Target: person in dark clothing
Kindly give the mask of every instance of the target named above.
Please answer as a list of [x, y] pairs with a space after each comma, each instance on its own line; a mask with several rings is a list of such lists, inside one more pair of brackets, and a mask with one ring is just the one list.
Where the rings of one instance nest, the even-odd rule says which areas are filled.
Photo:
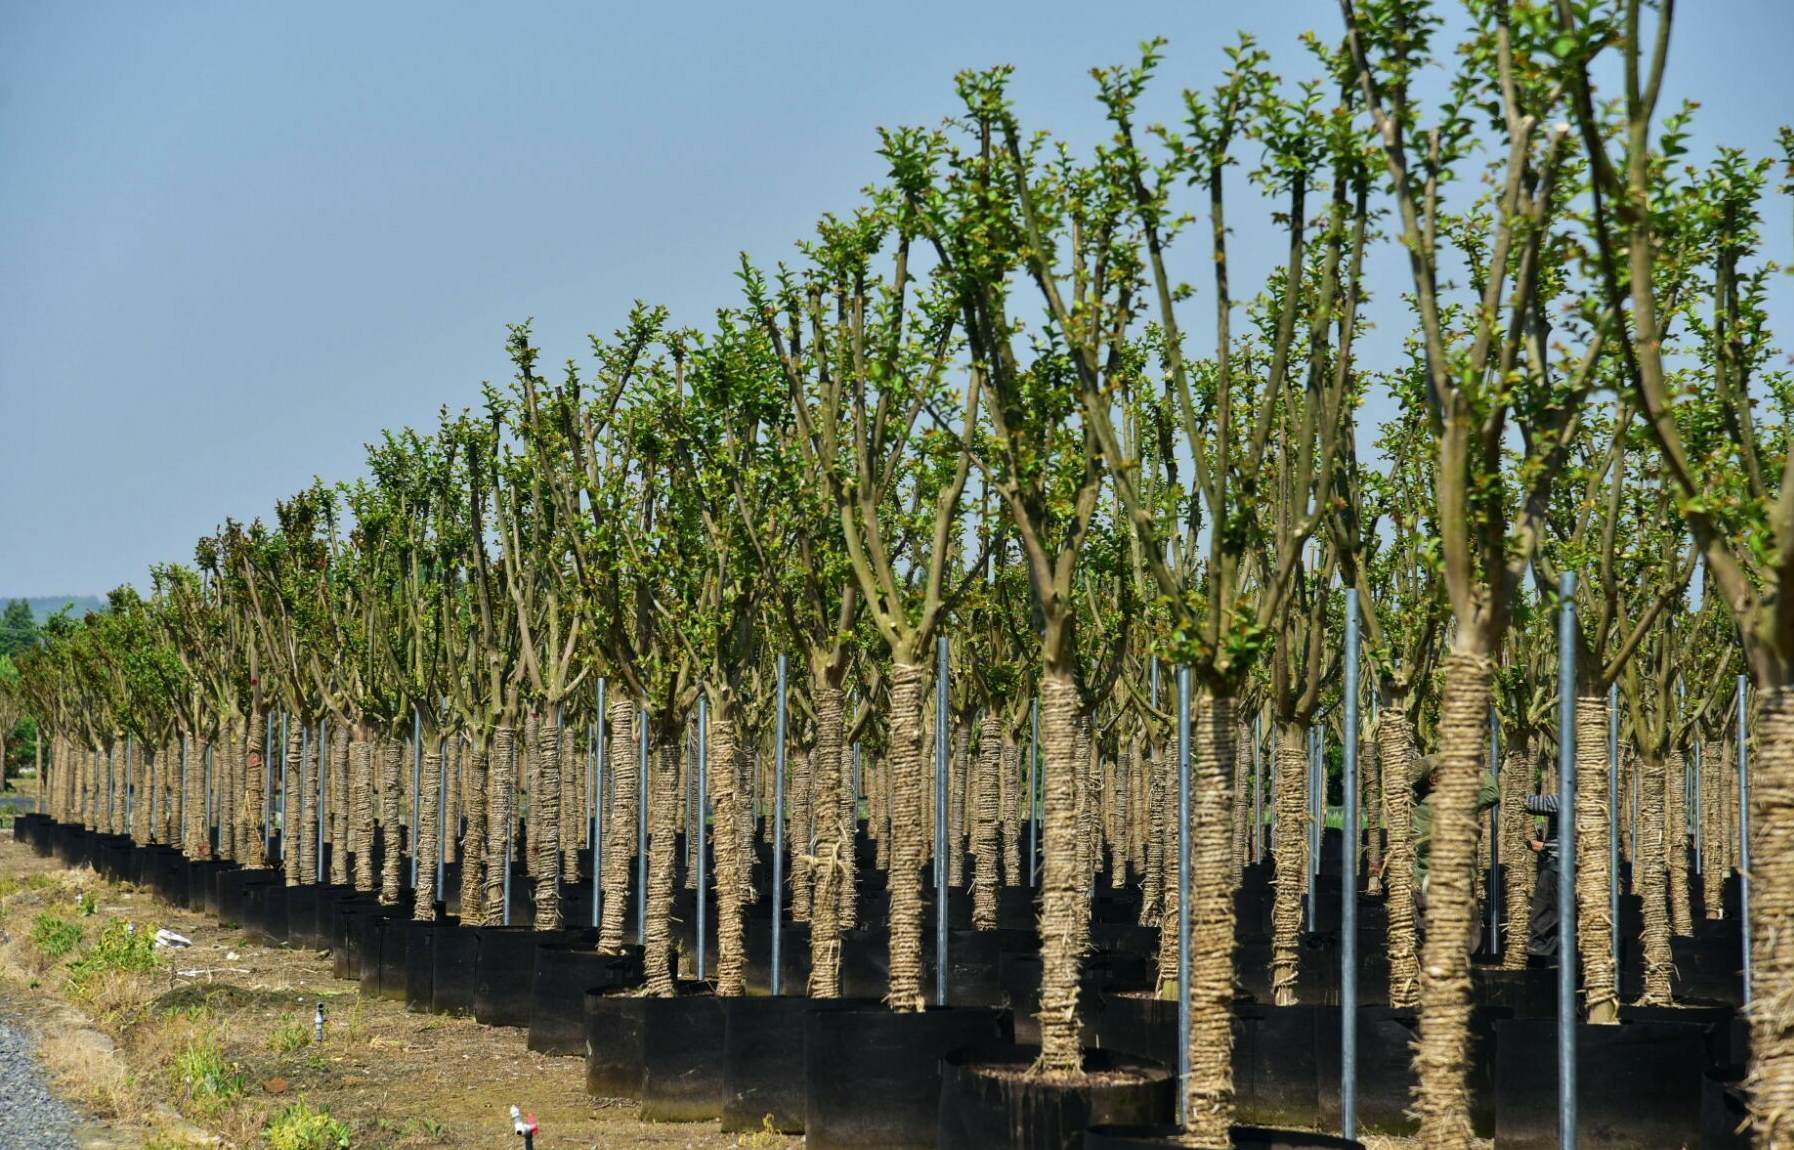
[[1532, 958], [1550, 960], [1558, 956], [1559, 891], [1559, 800], [1557, 794], [1536, 794], [1525, 797], [1525, 809], [1529, 814], [1543, 816], [1545, 820], [1543, 831], [1530, 835], [1528, 845], [1539, 857], [1529, 925], [1527, 954]]

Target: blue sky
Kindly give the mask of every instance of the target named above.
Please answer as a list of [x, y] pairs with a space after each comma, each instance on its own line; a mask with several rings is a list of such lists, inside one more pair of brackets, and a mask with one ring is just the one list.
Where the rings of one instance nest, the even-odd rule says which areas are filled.
[[[86, 593], [145, 578], [149, 562], [189, 559], [193, 541], [226, 517], [253, 518], [318, 474], [333, 481], [359, 473], [363, 444], [384, 427], [432, 423], [438, 406], [471, 403], [482, 379], [504, 377], [503, 324], [532, 317], [550, 362], [586, 353], [585, 333], [615, 328], [636, 297], [664, 304], [693, 325], [737, 299], [733, 265], [742, 249], [766, 263], [787, 255], [825, 210], [849, 210], [878, 169], [876, 126], [935, 122], [953, 110], [952, 76], [959, 68], [1011, 62], [1025, 121], [1087, 144], [1102, 130], [1087, 69], [1132, 58], [1139, 40], [1162, 33], [1172, 42], [1148, 111], [1174, 118], [1178, 88], [1211, 84], [1235, 28], [1251, 29], [1289, 75], [1306, 74], [1297, 32], [1339, 28], [1333, 0], [1246, 5], [1189, 0], [1178, 3], [619, 5], [27, 3], [0, 5], [0, 471], [0, 594]], [[1763, 0], [1707, 0], [1682, 4], [1669, 95], [1703, 100], [1698, 138], [1768, 151], [1777, 122], [1794, 118], [1794, 81], [1784, 55], [1794, 39], [1794, 5]], [[1249, 291], [1280, 252], [1261, 212], [1236, 212], [1236, 291]], [[1406, 286], [1403, 264], [1386, 252], [1372, 270], [1391, 301]], [[1773, 253], [1787, 258], [1790, 210], [1782, 198], [1768, 216]], [[1371, 344], [1386, 355], [1401, 333], [1393, 322]]]

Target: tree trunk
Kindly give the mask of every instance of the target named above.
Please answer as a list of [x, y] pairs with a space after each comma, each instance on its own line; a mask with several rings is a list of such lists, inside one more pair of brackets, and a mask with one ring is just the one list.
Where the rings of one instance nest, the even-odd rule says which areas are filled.
[[486, 882], [488, 807], [487, 797], [491, 744], [482, 740], [467, 749], [463, 787], [464, 828], [459, 852], [462, 868], [459, 894], [460, 918], [465, 925], [482, 926], [491, 924], [484, 895]]
[[1688, 814], [1686, 807], [1687, 763], [1680, 747], [1671, 747], [1666, 762], [1667, 775], [1665, 796], [1666, 818], [1665, 848], [1667, 855], [1668, 887], [1671, 930], [1675, 935], [1687, 937], [1693, 935], [1693, 926], [1689, 870]]
[[1729, 865], [1726, 853], [1725, 791], [1722, 773], [1724, 761], [1723, 743], [1710, 747], [1702, 747], [1700, 772], [1702, 791], [1702, 842], [1701, 847], [1704, 912], [1707, 919], [1719, 920], [1724, 918], [1723, 888]]
[[1754, 999], [1750, 1011], [1752, 1061], [1746, 1083], [1750, 1096], [1753, 1145], [1761, 1149], [1794, 1145], [1794, 690], [1784, 685], [1761, 688], [1750, 766], [1751, 951]]
[[501, 723], [493, 729], [487, 778], [484, 907], [485, 925], [502, 925], [506, 908], [505, 887], [511, 866], [512, 840], [515, 821], [518, 755], [515, 730], [507, 723]]
[[998, 838], [1000, 789], [1001, 745], [1000, 722], [994, 710], [987, 709], [982, 720], [976, 764], [973, 852], [976, 861], [973, 888], [973, 925], [976, 930], [994, 930], [997, 925], [998, 877]]
[[1235, 730], [1232, 740], [1233, 749], [1232, 816], [1232, 850], [1233, 866], [1236, 874], [1249, 862], [1249, 854], [1251, 749], [1248, 740], [1240, 737], [1243, 732]]
[[1669, 1005], [1672, 1000], [1673, 957], [1671, 953], [1667, 882], [1666, 838], [1667, 834], [1666, 769], [1661, 759], [1653, 754], [1644, 760], [1640, 781], [1642, 785], [1639, 855], [1634, 861], [1634, 878], [1643, 902], [1643, 940], [1644, 986], [1640, 1003], [1646, 1005]]
[[807, 852], [813, 859], [814, 899], [811, 921], [811, 970], [808, 993], [815, 998], [836, 998], [840, 993], [842, 855], [852, 850], [851, 838], [841, 822], [842, 692], [819, 673], [812, 676], [812, 701], [816, 722], [816, 742], [812, 761], [815, 790], [814, 850]]
[[1005, 886], [1018, 886], [1022, 883], [1020, 837], [1023, 778], [1018, 769], [1020, 765], [1020, 750], [1006, 729], [1001, 736], [999, 771], [1000, 785], [1000, 801], [1003, 815], [1000, 827], [1003, 881]]
[[[1384, 888], [1383, 865], [1384, 828], [1387, 820], [1383, 817], [1383, 798], [1380, 757], [1377, 750], [1375, 724], [1362, 726], [1359, 735], [1359, 762], [1362, 776], [1363, 794], [1361, 802], [1366, 840], [1367, 894], [1381, 894]], [[1242, 805], [1246, 802], [1242, 792], [1240, 800]]]
[[1525, 801], [1532, 792], [1532, 763], [1530, 751], [1523, 742], [1510, 745], [1504, 756], [1499, 783], [1501, 799], [1501, 853], [1505, 875], [1503, 902], [1506, 913], [1506, 935], [1502, 953], [1504, 969], [1523, 969], [1527, 966], [1531, 905], [1537, 870], [1537, 857], [1528, 845], [1534, 834], [1534, 818], [1525, 808]]
[[[1148, 779], [1147, 852], [1139, 925], [1163, 927], [1166, 883], [1166, 848], [1170, 782], [1161, 756], [1156, 754], [1150, 740], [1143, 737], [1140, 742]], [[1164, 947], [1161, 933], [1160, 982], [1164, 982]]]
[[551, 711], [549, 720], [538, 723], [536, 733], [537, 742], [535, 787], [531, 794], [529, 840], [537, 868], [535, 879], [535, 930], [558, 930], [562, 925], [560, 886], [563, 781], [562, 746], [562, 729], [557, 708]]
[[1296, 1005], [1302, 919], [1302, 899], [1306, 878], [1309, 815], [1307, 810], [1308, 728], [1305, 722], [1286, 721], [1276, 723], [1277, 813], [1277, 832], [1274, 844], [1275, 868], [1273, 887], [1271, 982], [1275, 1006]]
[[1416, 945], [1415, 876], [1412, 836], [1412, 770], [1416, 755], [1412, 726], [1402, 706], [1385, 706], [1378, 720], [1377, 730], [1387, 841], [1384, 865], [1390, 975], [1389, 1004], [1397, 1009], [1413, 1009], [1419, 1005], [1419, 970]]
[[348, 886], [351, 880], [349, 856], [354, 847], [351, 825], [351, 740], [348, 725], [339, 721], [332, 733], [331, 769], [327, 797], [332, 816], [330, 823], [331, 838], [330, 883], [336, 886]]
[[[236, 750], [234, 738], [227, 740], [223, 754], [243, 764], [240, 792], [227, 785], [218, 790], [218, 822], [221, 833], [224, 825], [238, 821], [230, 812], [238, 809], [236, 795], [242, 793], [242, 824], [250, 829], [236, 851], [247, 868], [267, 867], [267, 833], [262, 821], [266, 812], [267, 766], [264, 750], [267, 740], [267, 712], [255, 707], [247, 716], [240, 754]], [[218, 751], [215, 755], [214, 773], [218, 771]]]
[[288, 722], [281, 796], [281, 851], [284, 882], [287, 886], [298, 885], [302, 871], [301, 826], [303, 819], [303, 745], [305, 741], [302, 722]]
[[589, 782], [589, 760], [576, 749], [584, 743], [577, 736], [576, 728], [563, 724], [560, 737], [561, 781], [560, 812], [561, 872], [577, 884], [580, 875], [579, 854], [586, 814], [590, 810], [588, 790]]
[[964, 862], [967, 819], [967, 809], [965, 798], [969, 759], [969, 726], [963, 718], [952, 725], [949, 761], [949, 806], [947, 854], [949, 888], [956, 890], [965, 886]]
[[352, 845], [354, 857], [354, 886], [357, 891], [368, 892], [375, 890], [376, 869], [373, 846], [375, 825], [374, 804], [375, 793], [374, 770], [375, 747], [365, 738], [357, 738], [350, 746]]
[[793, 922], [807, 922], [811, 921], [812, 885], [813, 876], [808, 861], [814, 845], [811, 749], [804, 747], [792, 747], [789, 752], [790, 770], [788, 801], [790, 806], [788, 831], [791, 856], [791, 914]]
[[1420, 987], [1419, 1035], [1415, 1047], [1415, 1109], [1420, 1125], [1417, 1141], [1433, 1150], [1469, 1150], [1472, 1140], [1469, 1085], [1469, 1027], [1471, 1011], [1470, 954], [1477, 935], [1479, 915], [1471, 891], [1475, 861], [1478, 798], [1485, 759], [1493, 662], [1483, 654], [1454, 651], [1443, 660], [1439, 724], [1439, 762], [1434, 775], [1433, 812], [1425, 938]]
[[1233, 893], [1236, 883], [1237, 841], [1229, 832], [1236, 827], [1233, 777], [1238, 771], [1238, 729], [1233, 698], [1199, 690], [1194, 701], [1192, 717], [1193, 750], [1190, 907], [1191, 935], [1189, 1074], [1186, 1085], [1185, 1145], [1226, 1149], [1232, 1145], [1229, 1130], [1234, 1118], [1232, 998], [1235, 926]]
[[317, 799], [317, 783], [320, 768], [318, 739], [306, 738], [299, 780], [299, 824], [296, 829], [299, 865], [298, 881], [303, 884], [316, 883], [318, 876], [319, 825], [322, 816]]
[[1078, 729], [1082, 704], [1079, 692], [1068, 675], [1048, 670], [1042, 678], [1040, 705], [1041, 742], [1044, 755], [1045, 803], [1043, 834], [1042, 903], [1040, 914], [1042, 977], [1039, 999], [1041, 1052], [1034, 1069], [1041, 1073], [1074, 1076], [1082, 1075], [1081, 1028], [1077, 1011], [1082, 957], [1088, 937], [1085, 921], [1087, 866], [1087, 836], [1080, 833], [1078, 795], [1082, 758]]
[[680, 741], [676, 733], [670, 738], [659, 738], [651, 750], [649, 820], [649, 888], [646, 895], [646, 931], [644, 954], [647, 994], [654, 997], [674, 997], [676, 972], [670, 932], [670, 922], [676, 874], [678, 808], [683, 804], [679, 784]]
[[1605, 693], [1579, 694], [1575, 702], [1576, 732], [1576, 867], [1577, 931], [1589, 1023], [1617, 1023], [1617, 983], [1612, 951], [1613, 924], [1610, 920], [1610, 863], [1611, 831], [1608, 790], [1609, 771], [1607, 737], [1609, 711]]
[[[735, 997], [745, 995], [744, 890], [740, 851], [735, 849], [741, 812], [735, 721], [719, 710], [711, 713], [707, 747], [709, 757], [707, 782], [712, 809], [717, 911], [717, 941], [716, 994], [721, 997]], [[697, 831], [697, 851], [705, 850], [702, 824]]]
[[[389, 736], [380, 740], [377, 750], [377, 761], [382, 849], [380, 856], [380, 904], [390, 906], [399, 903], [403, 888], [400, 804], [400, 783], [405, 746], [402, 742]], [[428, 825], [414, 829], [412, 848], [418, 862], [417, 910], [428, 914], [421, 921], [433, 921], [436, 892], [435, 860], [440, 847], [437, 831], [440, 793], [438, 786], [441, 757], [438, 740], [431, 736], [432, 753], [424, 768], [425, 776], [420, 786], [420, 806], [427, 800], [429, 815], [427, 821], [420, 812], [419, 821]], [[427, 831], [427, 853], [425, 849], [425, 834], [420, 831]], [[427, 884], [424, 873], [426, 866], [429, 871]]]
[[922, 914], [921, 869], [926, 839], [923, 796], [925, 776], [922, 749], [924, 667], [896, 661], [891, 668], [887, 723], [890, 745], [886, 769], [890, 785], [889, 872], [890, 909], [889, 1004], [895, 1011], [920, 1011], [925, 1003], [921, 985]]
[[599, 947], [601, 953], [616, 954], [623, 948], [631, 882], [631, 869], [640, 814], [639, 795], [641, 782], [635, 728], [636, 709], [633, 703], [620, 695], [610, 701], [607, 723], [608, 746], [606, 758], [609, 794], [600, 796], [605, 816], [603, 852], [603, 893]]

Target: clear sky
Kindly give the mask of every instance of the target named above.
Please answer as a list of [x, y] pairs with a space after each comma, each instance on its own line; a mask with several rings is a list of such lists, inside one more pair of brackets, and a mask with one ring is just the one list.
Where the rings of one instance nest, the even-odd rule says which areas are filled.
[[[633, 4], [52, 3], [11, 0], [0, 5], [0, 594], [90, 593], [144, 578], [151, 561], [190, 560], [193, 541], [224, 519], [261, 516], [316, 474], [333, 481], [360, 473], [363, 444], [383, 427], [432, 423], [438, 406], [471, 403], [482, 379], [505, 377], [504, 323], [533, 317], [549, 363], [586, 354], [585, 333], [614, 329], [636, 297], [670, 305], [678, 321], [696, 324], [738, 298], [733, 267], [742, 249], [765, 263], [787, 255], [824, 211], [852, 209], [860, 187], [880, 176], [875, 127], [936, 121], [954, 110], [951, 76], [960, 68], [1011, 62], [1024, 121], [1088, 143], [1101, 129], [1088, 68], [1128, 60], [1144, 37], [1172, 39], [1149, 112], [1172, 120], [1178, 88], [1210, 85], [1236, 28], [1254, 31], [1287, 75], [1307, 75], [1296, 33], [1339, 30], [1335, 0], [1247, 4], [1192, 0], [1159, 3]], [[1680, 7], [1669, 97], [1703, 101], [1698, 139], [1769, 151], [1776, 123], [1794, 119], [1794, 4], [1781, 0], [1687, 0]], [[1278, 253], [1267, 226], [1238, 220], [1236, 288], [1249, 291]], [[1787, 258], [1788, 200], [1771, 206], [1772, 251]], [[1382, 262], [1384, 296], [1406, 288], [1403, 264]]]

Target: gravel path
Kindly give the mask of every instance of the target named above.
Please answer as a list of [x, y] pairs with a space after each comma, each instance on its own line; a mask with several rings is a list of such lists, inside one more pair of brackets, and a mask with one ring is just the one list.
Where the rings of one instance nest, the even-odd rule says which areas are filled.
[[16, 1148], [45, 1148], [49, 1150], [73, 1150], [76, 1144], [71, 1134], [77, 1118], [74, 1112], [48, 1089], [42, 1065], [35, 1059], [31, 1037], [6, 1021], [0, 1019], [0, 1150]]

